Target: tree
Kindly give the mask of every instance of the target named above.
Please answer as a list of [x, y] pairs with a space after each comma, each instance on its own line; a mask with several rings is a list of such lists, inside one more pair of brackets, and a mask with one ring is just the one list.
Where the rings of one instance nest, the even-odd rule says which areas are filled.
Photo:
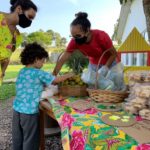
[[117, 20], [117, 22], [114, 26], [114, 32], [112, 36], [112, 40], [115, 41], [117, 38], [117, 33], [119, 22], [118, 21], [120, 20]]
[[55, 32], [54, 34], [55, 38], [54, 37], [55, 41], [55, 46], [57, 47], [61, 47], [61, 37], [59, 33]]
[[[148, 35], [148, 39], [150, 43], [150, 0], [143, 0], [143, 7], [146, 20], [147, 29]], [[128, 0], [119, 0], [121, 5], [122, 4], [123, 4], [127, 2]], [[130, 0], [131, 1], [133, 0]]]
[[26, 40], [28, 35], [28, 33], [24, 32], [25, 33], [21, 33], [21, 35], [23, 38], [23, 40]]
[[46, 34], [48, 34], [48, 37], [49, 35], [52, 42], [54, 39], [54, 31], [52, 30], [48, 30], [47, 29]]
[[21, 35], [23, 39], [21, 45], [21, 47], [24, 47], [25, 46], [27, 42], [27, 38], [28, 34], [25, 32], [23, 33], [21, 33]]
[[61, 37], [61, 36], [58, 32], [54, 32], [54, 31], [50, 29], [46, 31], [46, 32], [41, 29], [40, 30], [33, 32], [29, 34], [25, 33], [22, 33], [23, 41], [23, 45], [21, 46], [23, 46], [28, 43], [36, 42], [42, 45], [43, 46], [47, 47], [52, 46], [52, 42], [54, 41], [55, 43], [55, 47], [59, 47], [57, 48], [63, 47], [61, 48], [65, 47], [65, 46], [67, 42], [66, 38], [65, 37]]
[[61, 47], [65, 47], [67, 42], [67, 39], [64, 37], [62, 37], [61, 40]]
[[51, 45], [52, 41], [52, 37], [51, 36], [50, 37], [48, 33], [41, 30], [34, 32], [28, 35], [27, 40], [28, 43], [36, 42], [44, 46], [47, 45]]

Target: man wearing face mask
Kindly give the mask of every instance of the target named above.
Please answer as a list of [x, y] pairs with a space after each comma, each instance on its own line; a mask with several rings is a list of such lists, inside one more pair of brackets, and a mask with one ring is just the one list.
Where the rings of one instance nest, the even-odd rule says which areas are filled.
[[76, 16], [76, 17], [72, 22], [70, 27], [72, 38], [68, 45], [66, 50], [63, 54], [59, 59], [53, 72], [54, 75], [57, 75], [61, 68], [64, 63], [68, 60], [71, 55], [75, 50], [79, 50], [85, 55], [89, 58], [89, 69], [96, 70], [98, 63], [99, 60], [102, 55], [105, 51], [109, 49], [109, 52], [106, 53], [103, 58], [99, 67], [101, 67], [101, 72], [104, 76], [107, 74], [108, 68], [113, 66], [115, 63], [116, 56], [117, 54], [115, 48], [114, 48], [111, 40], [108, 35], [108, 34], [103, 31], [95, 29], [95, 30], [89, 29], [91, 28], [91, 24], [89, 20], [87, 18], [88, 14], [84, 12], [80, 12], [74, 16]]
[[22, 38], [17, 28], [15, 27], [18, 25], [23, 28], [26, 28], [30, 26], [32, 22], [32, 21], [35, 17], [37, 10], [37, 6], [30, 0], [10, 0], [11, 7], [10, 10], [11, 11], [10, 13], [0, 12], [0, 85], [2, 84], [2, 80], [5, 75], [5, 72], [9, 63], [10, 57], [11, 55], [15, 50], [21, 43], [22, 42]]

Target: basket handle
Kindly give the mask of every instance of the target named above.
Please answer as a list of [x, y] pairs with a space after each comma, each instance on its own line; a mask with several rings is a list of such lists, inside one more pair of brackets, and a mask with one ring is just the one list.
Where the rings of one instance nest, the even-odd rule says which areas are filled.
[[57, 64], [60, 58], [63, 54], [65, 52], [61, 52], [58, 57], [56, 62]]
[[[97, 89], [98, 85], [98, 74], [99, 76], [98, 72], [101, 61], [103, 57], [107, 52], [111, 51], [111, 48], [108, 49], [102, 53], [101, 57], [99, 59], [98, 64], [96, 70], [96, 78], [95, 85], [95, 89]], [[117, 56], [118, 58], [118, 55]]]
[[[64, 53], [65, 52], [61, 52], [58, 56], [56, 63], [57, 64], [60, 58]], [[60, 73], [57, 74], [60, 75]]]

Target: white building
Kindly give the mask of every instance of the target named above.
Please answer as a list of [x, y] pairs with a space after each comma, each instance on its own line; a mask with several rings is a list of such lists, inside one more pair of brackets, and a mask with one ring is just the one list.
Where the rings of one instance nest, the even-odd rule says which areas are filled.
[[[117, 39], [123, 43], [126, 39], [130, 33], [133, 29], [135, 26], [138, 30], [142, 35], [145, 39], [147, 41], [148, 41], [148, 37], [146, 24], [146, 20], [143, 8], [143, 5], [142, 0], [131, 0], [133, 1], [128, 0], [128, 2], [122, 5], [121, 12], [120, 11], [119, 25], [117, 35]], [[135, 65], [136, 66], [141, 66], [146, 65], [146, 61], [145, 59], [147, 58], [147, 54], [143, 53], [145, 54], [139, 53], [135, 53], [137, 54], [123, 54], [121, 55], [121, 59], [124, 64], [124, 65], [129, 66]]]

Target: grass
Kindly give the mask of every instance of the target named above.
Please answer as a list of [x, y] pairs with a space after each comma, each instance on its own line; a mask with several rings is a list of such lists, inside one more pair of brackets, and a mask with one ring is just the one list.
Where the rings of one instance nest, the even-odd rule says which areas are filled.
[[[13, 96], [15, 96], [16, 92], [15, 87], [15, 83], [5, 83], [1, 86], [0, 87], [0, 100], [5, 100]], [[23, 66], [21, 65], [9, 65], [7, 69], [5, 75], [6, 73], [4, 80], [9, 79], [17, 78], [17, 76], [21, 68], [23, 68]], [[48, 71], [52, 72], [55, 66], [55, 64], [45, 64], [42, 69], [46, 71]], [[65, 66], [64, 66], [61, 71], [63, 73], [68, 71], [68, 68]]]
[[8, 84], [2, 84], [4, 85], [0, 86], [0, 100], [5, 100], [13, 96], [15, 96], [16, 93], [15, 88], [15, 83], [9, 83], [11, 84], [6, 83]]
[[[6, 74], [4, 78], [4, 80], [7, 79], [11, 79], [16, 78], [21, 68], [23, 68], [23, 66], [21, 65], [9, 65], [7, 69], [5, 74]], [[55, 64], [45, 64], [42, 69], [46, 71], [51, 71], [52, 72], [55, 66]], [[68, 68], [64, 66], [61, 71], [62, 72], [67, 72], [68, 70]]]

